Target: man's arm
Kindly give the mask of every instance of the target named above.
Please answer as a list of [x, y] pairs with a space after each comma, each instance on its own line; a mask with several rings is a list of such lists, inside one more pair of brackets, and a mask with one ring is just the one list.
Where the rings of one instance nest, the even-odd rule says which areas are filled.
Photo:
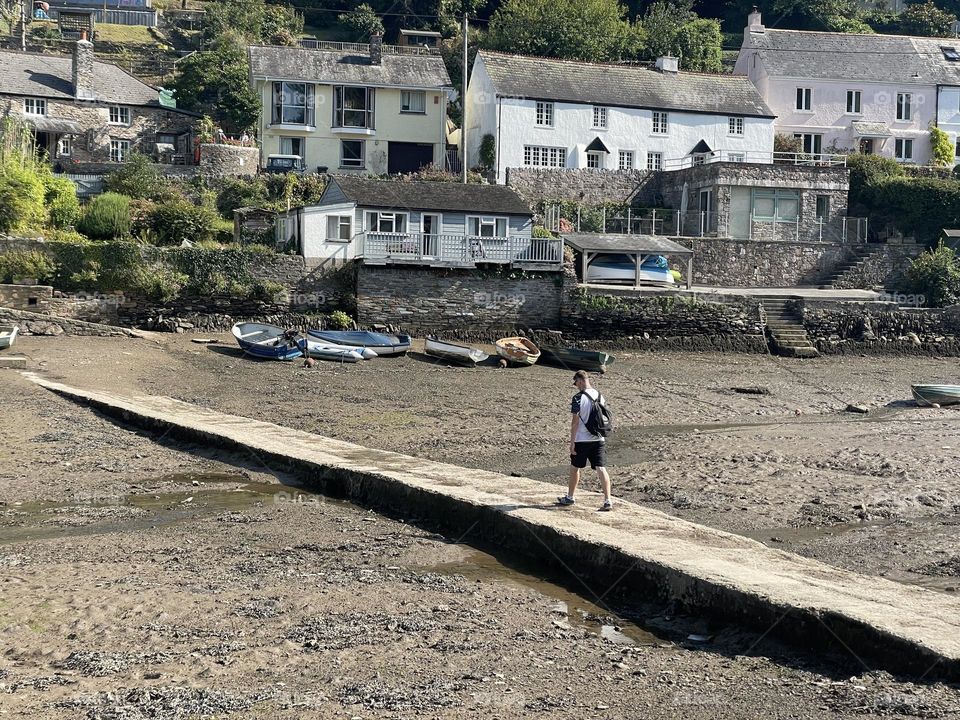
[[573, 399], [571, 403], [571, 414], [570, 437], [570, 454], [575, 455], [575, 442], [577, 433], [579, 428], [580, 418], [580, 394], [577, 394]]

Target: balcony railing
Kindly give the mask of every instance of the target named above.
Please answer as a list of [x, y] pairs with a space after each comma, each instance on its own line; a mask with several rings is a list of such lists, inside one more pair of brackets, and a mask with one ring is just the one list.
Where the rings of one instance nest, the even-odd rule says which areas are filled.
[[551, 238], [533, 238], [516, 236], [502, 237], [486, 237], [440, 234], [366, 232], [359, 236], [360, 257], [373, 261], [407, 262], [415, 264], [471, 267], [482, 263], [516, 265], [539, 264], [560, 266], [562, 259], [562, 240]]
[[719, 150], [680, 158], [666, 159], [663, 164], [663, 169], [669, 171], [720, 162], [732, 163], [777, 164], [804, 166], [831, 167], [845, 167], [847, 156], [843, 154], [737, 151]]

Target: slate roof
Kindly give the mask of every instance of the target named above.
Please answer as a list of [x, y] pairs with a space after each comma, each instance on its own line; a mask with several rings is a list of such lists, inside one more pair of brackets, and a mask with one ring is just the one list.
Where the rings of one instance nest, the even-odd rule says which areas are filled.
[[351, 84], [375, 86], [390, 86], [439, 89], [453, 86], [440, 55], [383, 53], [381, 65], [370, 64], [369, 54], [356, 51], [336, 51], [295, 47], [255, 46], [248, 47], [252, 77], [256, 79], [292, 80], [322, 83]]
[[636, 252], [645, 254], [650, 253], [665, 255], [693, 256], [693, 251], [665, 237], [650, 235], [633, 234], [627, 235], [614, 235], [579, 233], [563, 234], [563, 239], [566, 244], [578, 251], [595, 252], [627, 253]]
[[348, 199], [359, 206], [398, 209], [408, 209], [519, 215], [531, 216], [531, 211], [527, 203], [511, 188], [499, 185], [466, 184], [455, 182], [379, 180], [355, 176], [333, 176], [330, 181], [337, 184]]
[[960, 49], [960, 40], [952, 38], [936, 38], [873, 34], [857, 34], [765, 29], [763, 33], [751, 32], [742, 52], [758, 51], [765, 69], [770, 76], [827, 79], [843, 79], [895, 83], [960, 85], [960, 61], [948, 61], [940, 47]]
[[[14, 51], [0, 50], [0, 94], [18, 95], [73, 100], [74, 96], [72, 75], [73, 71], [72, 57], [67, 55], [44, 55]], [[98, 101], [128, 105], [160, 107], [158, 90], [142, 82], [115, 65], [95, 60], [93, 86]]]
[[775, 118], [755, 87], [746, 77], [683, 72], [665, 73], [634, 65], [605, 64], [516, 55], [481, 50], [478, 54], [489, 74], [497, 95], [601, 105]]

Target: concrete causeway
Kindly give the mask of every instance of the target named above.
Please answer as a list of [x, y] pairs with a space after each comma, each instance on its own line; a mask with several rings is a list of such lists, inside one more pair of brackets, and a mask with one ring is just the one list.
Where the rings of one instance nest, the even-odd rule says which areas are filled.
[[574, 509], [553, 506], [561, 486], [368, 448], [248, 418], [224, 414], [162, 396], [125, 397], [106, 392], [75, 389], [26, 372], [27, 377], [43, 387], [130, 424], [214, 446], [249, 451], [267, 464], [301, 472], [316, 490], [346, 497], [386, 512], [438, 521], [452, 533], [487, 540], [505, 549], [573, 571], [578, 578], [571, 584], [592, 601], [602, 600], [614, 585], [640, 599], [675, 602], [684, 610], [791, 642], [805, 650], [831, 649], [846, 653], [855, 672], [879, 668], [932, 678], [960, 679], [960, 598], [872, 576], [861, 575], [769, 547], [751, 539], [688, 522], [651, 509], [620, 501], [613, 513], [596, 513], [600, 498], [586, 493]]

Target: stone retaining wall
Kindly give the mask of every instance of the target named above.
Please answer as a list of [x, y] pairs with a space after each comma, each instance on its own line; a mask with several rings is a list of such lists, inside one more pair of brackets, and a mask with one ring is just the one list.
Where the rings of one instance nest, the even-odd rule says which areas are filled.
[[656, 173], [644, 170], [620, 171], [603, 171], [588, 169], [539, 168], [508, 168], [506, 184], [515, 190], [534, 207], [545, 201], [564, 201], [577, 202], [587, 205], [598, 205], [606, 203], [623, 203], [633, 201], [641, 205], [647, 199], [647, 188], [656, 186]]
[[71, 335], [96, 336], [130, 336], [136, 334], [132, 331], [124, 328], [95, 323], [14, 309], [10, 308], [0, 307], [0, 323], [15, 323], [20, 327], [19, 333], [23, 335], [41, 335], [48, 336]]
[[[701, 285], [725, 287], [790, 287], [817, 283], [838, 263], [846, 259], [850, 252], [846, 245], [835, 243], [818, 243], [742, 240], [718, 238], [676, 238], [677, 242], [694, 250], [694, 282]], [[684, 274], [686, 268], [679, 266], [675, 267]]]
[[834, 354], [870, 352], [951, 356], [960, 355], [960, 305], [942, 309], [904, 308], [893, 302], [848, 302], [804, 299], [798, 301], [796, 306], [800, 313], [809, 338], [822, 353]]
[[558, 327], [562, 288], [561, 273], [482, 272], [462, 270], [403, 267], [382, 267], [360, 266], [357, 276], [357, 319], [361, 326], [380, 324], [401, 327], [404, 331], [419, 335], [438, 333], [450, 338], [489, 340], [524, 329]]
[[22, 310], [38, 313], [48, 312], [53, 294], [53, 287], [41, 285], [7, 284], [0, 284], [0, 307]]
[[909, 286], [907, 276], [911, 261], [917, 257], [925, 250], [925, 246], [911, 244], [901, 245], [892, 244], [872, 247], [870, 253], [859, 266], [850, 269], [833, 283], [834, 287], [843, 289], [854, 288], [883, 288], [900, 291], [905, 291]]

